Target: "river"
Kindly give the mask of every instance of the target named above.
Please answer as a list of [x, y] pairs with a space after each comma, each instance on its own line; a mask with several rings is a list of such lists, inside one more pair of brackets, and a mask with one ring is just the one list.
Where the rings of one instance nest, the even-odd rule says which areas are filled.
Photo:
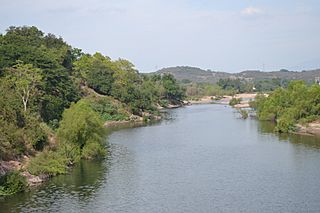
[[0, 203], [0, 212], [198, 212], [320, 212], [320, 139], [315, 137], [295, 135], [278, 135], [273, 133], [273, 127], [271, 123], [265, 123], [252, 119], [243, 120], [232, 108], [226, 106], [209, 104], [186, 107], [169, 111], [167, 119], [152, 125], [118, 130], [109, 135], [108, 139], [110, 143], [110, 154], [108, 158], [102, 161], [94, 162], [83, 161], [75, 167], [69, 175], [63, 175], [56, 177], [39, 187], [33, 189], [29, 192], [21, 193], [9, 198], [1, 198]]

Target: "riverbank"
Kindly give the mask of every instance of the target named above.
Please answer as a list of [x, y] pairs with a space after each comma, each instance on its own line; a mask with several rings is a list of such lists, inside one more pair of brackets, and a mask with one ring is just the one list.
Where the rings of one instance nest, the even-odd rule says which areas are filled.
[[0, 161], [0, 176], [3, 176], [11, 172], [17, 171], [18, 172], [22, 175], [21, 176], [25, 177], [28, 187], [38, 185], [44, 182], [50, 178], [50, 176], [46, 174], [38, 175], [38, 176], [30, 174], [31, 173], [26, 170], [29, 160], [31, 158], [25, 155], [20, 159], [13, 160], [7, 161]]
[[[12, 160], [4, 161], [0, 161], [0, 176], [4, 176], [12, 172], [19, 172], [21, 176], [25, 177], [26, 182], [28, 187], [39, 185], [56, 175], [52, 175], [44, 173], [43, 174], [35, 175], [31, 174], [28, 170], [28, 166], [31, 159], [37, 156], [46, 151], [46, 150], [34, 153], [33, 157], [25, 155], [19, 158]], [[163, 111], [184, 106], [182, 103], [180, 104], [171, 104], [166, 107], [159, 108], [159, 114], [153, 113], [143, 112], [140, 116], [132, 114], [129, 116], [127, 120], [112, 120], [104, 122], [103, 127], [106, 129], [113, 131], [119, 127], [127, 126], [131, 126], [142, 125], [142, 124], [156, 121], [160, 121], [163, 117], [161, 111]], [[56, 139], [54, 145], [52, 141], [53, 136], [51, 134], [48, 141], [49, 141], [48, 147], [54, 148], [56, 145]], [[74, 165], [74, 163], [67, 165], [67, 170], [71, 170]]]
[[213, 210], [219, 212], [304, 212], [307, 205], [316, 211], [320, 209], [319, 196], [319, 182], [317, 178], [320, 172], [318, 166], [320, 162], [320, 146], [314, 144], [318, 141], [312, 137], [296, 135], [291, 135], [287, 137], [275, 134], [271, 128], [253, 119], [244, 120], [238, 119], [234, 113], [234, 109], [220, 105], [195, 105], [174, 110], [169, 110], [168, 115], [172, 120], [143, 128], [122, 129], [114, 132], [108, 138], [110, 144], [110, 157], [102, 161], [83, 161], [85, 165], [77, 164], [68, 175], [63, 175], [51, 179], [41, 187], [34, 188], [31, 193], [20, 194], [0, 200], [1, 212], [169, 212], [179, 211], [184, 212], [193, 211], [209, 212]]
[[320, 120], [316, 120], [318, 121], [314, 121], [309, 123], [305, 125], [298, 124], [296, 125], [297, 129], [296, 133], [299, 134], [304, 134], [316, 136], [320, 136]]

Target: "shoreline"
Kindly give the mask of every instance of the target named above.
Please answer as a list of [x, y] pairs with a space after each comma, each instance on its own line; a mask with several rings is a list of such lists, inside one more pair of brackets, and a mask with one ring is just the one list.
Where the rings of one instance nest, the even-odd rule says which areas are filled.
[[240, 98], [242, 99], [240, 104], [237, 104], [233, 107], [238, 109], [242, 108], [246, 108], [250, 107], [249, 104], [249, 102], [255, 98], [257, 94], [258, 93], [240, 93], [242, 94], [237, 94], [233, 96], [224, 96], [220, 99], [219, 100], [215, 99], [218, 97], [214, 96], [204, 96], [200, 98], [198, 99], [200, 100], [190, 100], [183, 102], [187, 104], [187, 105], [200, 104], [218, 104], [229, 105], [230, 100], [233, 98]]
[[306, 125], [296, 124], [297, 129], [296, 134], [308, 135], [313, 136], [320, 136], [320, 120], [316, 120], [318, 121], [314, 121], [307, 124]]
[[[54, 177], [47, 174], [42, 174], [37, 176], [29, 173], [26, 169], [30, 157], [25, 155], [19, 159], [7, 161], [0, 161], [0, 175], [4, 175], [9, 172], [16, 171], [20, 172], [20, 174], [26, 178], [27, 183], [27, 187], [31, 187], [38, 186], [49, 180], [49, 179]], [[131, 115], [130, 120], [110, 121], [106, 121], [103, 126], [107, 129], [111, 131], [117, 131], [119, 127], [125, 127], [129, 125], [133, 125], [133, 126], [150, 122], [151, 121], [159, 121], [163, 119], [163, 116], [149, 114], [147, 113], [142, 116]], [[297, 131], [291, 132], [291, 134], [295, 134], [313, 136], [320, 136], [320, 121], [316, 121], [310, 123], [306, 125], [296, 124]], [[219, 102], [213, 101], [210, 96], [210, 101], [207, 97], [199, 101], [189, 101], [179, 105], [171, 105], [167, 107], [162, 107], [159, 111], [174, 109], [186, 106], [206, 104], [213, 104], [230, 105], [226, 101]], [[246, 103], [240, 103], [238, 107], [233, 107], [238, 109], [241, 108], [245, 108], [249, 107], [249, 103], [247, 107]], [[232, 96], [228, 96], [223, 99], [228, 100], [232, 98]], [[250, 98], [251, 97], [257, 94], [251, 94]], [[73, 166], [71, 166], [67, 169], [72, 169]], [[242, 97], [239, 95], [235, 97]], [[147, 120], [144, 119], [147, 118]]]
[[[28, 163], [30, 159], [30, 156], [24, 155], [19, 158], [6, 161], [0, 160], [0, 176], [5, 175], [11, 172], [19, 172], [21, 176], [26, 177], [27, 186], [28, 188], [38, 186], [49, 180], [52, 176], [47, 174], [33, 175], [26, 170]], [[111, 131], [116, 131], [118, 127], [123, 127], [131, 125], [135, 126], [141, 124], [148, 123], [154, 121], [159, 121], [163, 119], [163, 116], [159, 115], [155, 115], [150, 113], [142, 113], [142, 116], [134, 115], [132, 114], [129, 118], [129, 120], [110, 121], [106, 121], [103, 125], [103, 127]], [[185, 103], [175, 105], [171, 104], [166, 107], [157, 108], [161, 114], [163, 110], [174, 109], [179, 108], [185, 106]], [[72, 170], [73, 165], [72, 165], [67, 168]]]

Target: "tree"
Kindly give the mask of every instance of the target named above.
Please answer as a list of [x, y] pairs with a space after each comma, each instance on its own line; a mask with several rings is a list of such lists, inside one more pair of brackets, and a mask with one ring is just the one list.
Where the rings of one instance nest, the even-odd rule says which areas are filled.
[[141, 84], [142, 80], [138, 74], [137, 70], [134, 69], [134, 65], [130, 62], [126, 60], [122, 59], [118, 60], [114, 62], [116, 68], [113, 77], [114, 77], [114, 81], [112, 87], [112, 96], [121, 101], [128, 104], [129, 103], [135, 100], [135, 89], [136, 85]]
[[165, 98], [171, 101], [180, 101], [183, 99], [185, 94], [185, 90], [179, 86], [178, 82], [172, 74], [164, 74], [162, 77], [162, 84], [165, 90]]
[[27, 110], [27, 106], [30, 99], [31, 98], [32, 98], [36, 95], [38, 91], [37, 86], [39, 85], [42, 78], [41, 74], [41, 70], [37, 68], [34, 68], [33, 65], [29, 64], [25, 64], [24, 65], [22, 61], [17, 61], [17, 64], [15, 65], [11, 68], [9, 70], [12, 74], [8, 76], [14, 85], [15, 89], [19, 95], [22, 101], [23, 105], [24, 112], [28, 111]]
[[[73, 62], [82, 54], [80, 50], [72, 47], [61, 39], [51, 34], [46, 35], [41, 31], [35, 27], [22, 26], [24, 27], [10, 27], [5, 34], [0, 37], [0, 70], [4, 70], [15, 65], [16, 65], [18, 59], [26, 64], [32, 64], [33, 68], [41, 68], [42, 84], [37, 87], [38, 91], [43, 95], [36, 97], [34, 106], [38, 112], [40, 111], [41, 116], [45, 122], [49, 123], [53, 120], [60, 119], [64, 108], [69, 107], [70, 103], [79, 100], [79, 91], [75, 82], [71, 78]], [[7, 74], [0, 71], [0, 74], [5, 75]], [[12, 73], [6, 73], [10, 76]]]
[[[59, 141], [59, 146], [64, 150], [66, 157], [70, 158], [70, 153], [75, 152], [73, 151], [78, 150], [81, 156], [83, 149], [86, 153], [104, 153], [100, 150], [103, 150], [103, 139], [105, 131], [102, 121], [97, 113], [93, 111], [85, 100], [81, 100], [75, 104], [72, 104], [70, 108], [64, 111], [63, 115], [63, 119], [61, 120], [59, 130], [58, 128], [57, 134]], [[87, 159], [91, 156], [86, 156]], [[87, 150], [90, 149], [90, 152]]]
[[84, 55], [77, 61], [74, 64], [77, 75], [81, 80], [82, 84], [86, 84], [97, 92], [106, 95], [110, 95], [111, 93], [112, 84], [114, 80], [113, 76], [115, 67], [113, 63], [110, 58], [103, 55], [99, 53], [95, 53], [93, 56], [89, 55]]

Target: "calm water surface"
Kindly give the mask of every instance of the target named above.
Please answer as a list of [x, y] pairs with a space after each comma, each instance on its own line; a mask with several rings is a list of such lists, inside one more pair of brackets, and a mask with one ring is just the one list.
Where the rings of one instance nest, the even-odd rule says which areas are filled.
[[243, 120], [231, 108], [220, 105], [199, 105], [169, 111], [169, 119], [154, 125], [120, 130], [113, 132], [109, 137], [111, 157], [101, 162], [82, 162], [68, 175], [55, 177], [47, 183], [26, 193], [19, 194], [13, 197], [0, 200], [0, 212], [320, 212], [320, 139], [315, 137], [291, 135], [277, 135], [272, 133], [272, 124], [259, 122], [253, 119]]

